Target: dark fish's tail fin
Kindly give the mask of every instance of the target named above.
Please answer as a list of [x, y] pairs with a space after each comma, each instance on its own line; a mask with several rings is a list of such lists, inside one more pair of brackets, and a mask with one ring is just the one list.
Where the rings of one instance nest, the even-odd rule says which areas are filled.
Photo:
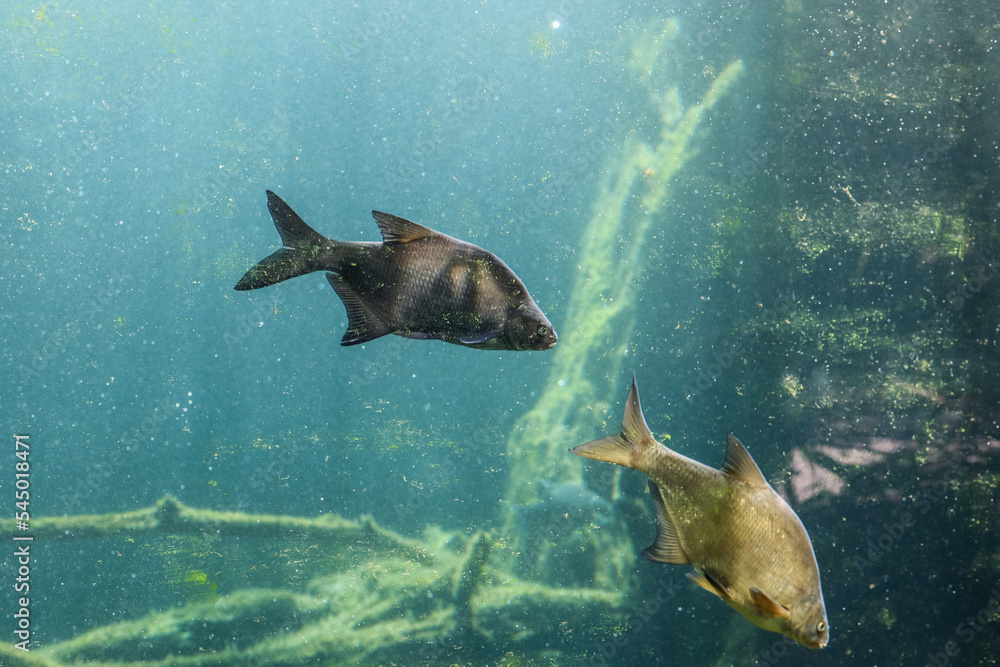
[[334, 242], [319, 234], [310, 227], [275, 193], [267, 191], [269, 210], [284, 247], [261, 261], [248, 271], [235, 286], [236, 290], [249, 290], [269, 286], [285, 280], [317, 270], [334, 268], [328, 265], [321, 265], [316, 261], [328, 253], [320, 252], [325, 246], [332, 247]]
[[619, 434], [603, 438], [574, 448], [570, 451], [582, 457], [614, 463], [626, 467], [635, 468], [637, 463], [637, 455], [641, 449], [655, 441], [643, 417], [634, 375], [626, 406], [622, 429]]

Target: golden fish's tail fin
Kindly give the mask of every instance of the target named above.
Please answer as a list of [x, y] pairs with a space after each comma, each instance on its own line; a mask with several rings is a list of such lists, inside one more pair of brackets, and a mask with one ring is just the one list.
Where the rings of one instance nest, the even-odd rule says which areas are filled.
[[644, 419], [638, 395], [634, 374], [627, 402], [621, 432], [616, 435], [602, 438], [569, 450], [582, 457], [609, 462], [626, 467], [635, 468], [638, 461], [638, 453], [648, 445], [655, 443], [653, 436]]

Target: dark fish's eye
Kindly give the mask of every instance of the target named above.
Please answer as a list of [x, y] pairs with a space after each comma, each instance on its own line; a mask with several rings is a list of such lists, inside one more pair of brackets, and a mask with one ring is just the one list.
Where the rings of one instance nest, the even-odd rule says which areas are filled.
[[544, 326], [540, 326], [542, 327], [539, 327], [538, 332], [540, 335], [547, 335], [548, 331], [548, 328]]
[[821, 633], [825, 631], [827, 629], [827, 625], [825, 621], [819, 621], [816, 627], [817, 631], [817, 632]]

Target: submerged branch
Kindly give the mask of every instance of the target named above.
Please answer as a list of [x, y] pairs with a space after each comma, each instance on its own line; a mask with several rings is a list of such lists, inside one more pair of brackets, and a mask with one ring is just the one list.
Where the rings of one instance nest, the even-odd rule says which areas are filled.
[[[567, 309], [568, 324], [550, 365], [550, 376], [535, 406], [521, 418], [506, 444], [510, 469], [506, 498], [509, 508], [504, 533], [513, 536], [523, 535], [525, 527], [515, 509], [539, 501], [536, 479], [549, 479], [570, 484], [583, 483], [583, 463], [565, 451], [596, 436], [606, 419], [608, 397], [612, 396], [633, 333], [636, 296], [635, 280], [644, 267], [645, 244], [651, 228], [664, 222], [658, 214], [669, 200], [669, 191], [679, 171], [697, 151], [698, 129], [706, 113], [726, 94], [744, 70], [741, 61], [733, 61], [712, 82], [699, 103], [683, 109], [677, 89], [657, 90], [647, 75], [639, 77], [660, 117], [660, 132], [647, 144], [631, 130], [613, 154], [608, 155], [602, 171], [609, 175], [592, 207], [593, 214], [582, 236], [578, 270]], [[607, 529], [592, 536], [595, 572], [586, 574], [586, 580], [611, 585], [619, 578], [615, 569], [629, 564], [620, 560], [624, 531], [619, 527]], [[652, 40], [638, 38], [634, 51], [634, 65], [638, 73], [658, 71], [657, 62], [669, 57], [677, 34], [676, 26], [668, 21], [660, 31], [651, 30]], [[534, 565], [543, 576], [547, 575], [548, 547], [543, 547]]]
[[[424, 558], [428, 553], [421, 542], [401, 536], [376, 524], [370, 516], [352, 521], [332, 514], [313, 518], [245, 513], [191, 508], [167, 494], [153, 506], [129, 512], [37, 518], [30, 523], [30, 533], [34, 539], [47, 542], [68, 540], [101, 539], [144, 533], [234, 536], [256, 538], [280, 538], [287, 537], [355, 544], [362, 542], [373, 548], [395, 549], [412, 558]], [[14, 519], [0, 520], [1, 531], [14, 533]]]

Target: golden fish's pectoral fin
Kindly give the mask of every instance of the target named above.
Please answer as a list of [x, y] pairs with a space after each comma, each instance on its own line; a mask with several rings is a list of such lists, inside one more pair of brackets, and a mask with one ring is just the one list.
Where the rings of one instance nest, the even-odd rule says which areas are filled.
[[733, 598], [731, 589], [723, 585], [713, 576], [709, 573], [697, 572], [689, 572], [686, 576], [695, 584], [727, 601], [727, 602]]
[[725, 463], [721, 471], [732, 477], [756, 486], [767, 486], [767, 483], [759, 468], [740, 441], [731, 434], [727, 435], [727, 451]]
[[648, 481], [649, 489], [656, 509], [657, 533], [654, 543], [641, 552], [642, 556], [650, 561], [673, 564], [689, 564], [690, 560], [684, 551], [678, 539], [677, 532], [669, 515], [660, 490], [653, 481]]
[[750, 587], [750, 594], [751, 601], [759, 613], [765, 616], [785, 618], [789, 617], [790, 613], [789, 609], [777, 602], [757, 587]]

